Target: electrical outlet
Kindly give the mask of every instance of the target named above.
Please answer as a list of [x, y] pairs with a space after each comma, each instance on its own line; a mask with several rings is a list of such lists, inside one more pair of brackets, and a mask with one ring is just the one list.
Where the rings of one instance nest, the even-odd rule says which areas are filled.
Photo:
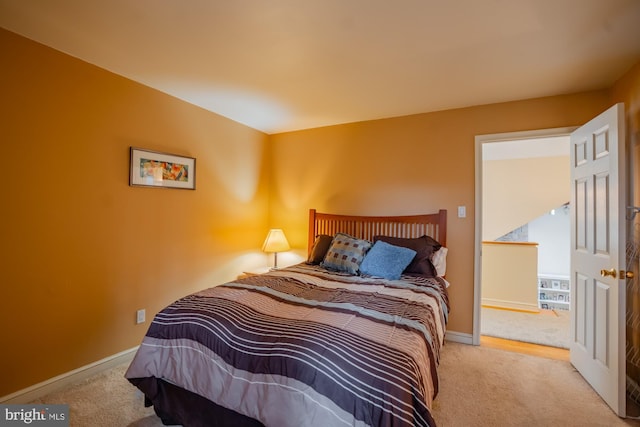
[[141, 309], [136, 311], [136, 324], [140, 324], [145, 322], [145, 309]]

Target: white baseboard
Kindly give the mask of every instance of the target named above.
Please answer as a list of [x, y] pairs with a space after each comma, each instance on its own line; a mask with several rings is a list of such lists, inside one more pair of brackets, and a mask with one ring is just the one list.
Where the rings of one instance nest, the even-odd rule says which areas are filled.
[[60, 375], [18, 391], [6, 396], [0, 397], [0, 404], [26, 404], [46, 395], [83, 380], [119, 365], [123, 363], [130, 362], [133, 358], [139, 346], [135, 347], [113, 355], [69, 372]]
[[445, 340], [448, 341], [472, 345], [473, 343], [473, 338], [472, 334], [463, 333], [452, 331], [447, 331], [445, 336]]

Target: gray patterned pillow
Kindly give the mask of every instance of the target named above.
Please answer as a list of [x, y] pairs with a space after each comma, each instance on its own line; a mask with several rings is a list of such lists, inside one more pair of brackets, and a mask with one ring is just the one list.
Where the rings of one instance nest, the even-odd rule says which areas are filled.
[[367, 252], [371, 248], [372, 243], [366, 240], [358, 239], [343, 233], [336, 233], [332, 241], [328, 251], [321, 265], [326, 269], [357, 275], [359, 271], [359, 267]]

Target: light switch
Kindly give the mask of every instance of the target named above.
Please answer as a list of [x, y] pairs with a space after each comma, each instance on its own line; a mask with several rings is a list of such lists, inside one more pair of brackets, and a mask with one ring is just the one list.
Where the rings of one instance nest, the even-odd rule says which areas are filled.
[[465, 218], [466, 216], [466, 206], [458, 206], [458, 218]]

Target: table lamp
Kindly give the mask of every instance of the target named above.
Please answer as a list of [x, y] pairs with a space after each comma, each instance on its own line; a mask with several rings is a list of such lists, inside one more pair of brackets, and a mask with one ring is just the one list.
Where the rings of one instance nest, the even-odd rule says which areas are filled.
[[271, 229], [268, 234], [263, 244], [262, 251], [269, 253], [274, 253], [274, 267], [271, 269], [275, 270], [278, 269], [277, 262], [277, 253], [289, 250], [290, 248], [289, 244], [286, 238], [282, 229]]

